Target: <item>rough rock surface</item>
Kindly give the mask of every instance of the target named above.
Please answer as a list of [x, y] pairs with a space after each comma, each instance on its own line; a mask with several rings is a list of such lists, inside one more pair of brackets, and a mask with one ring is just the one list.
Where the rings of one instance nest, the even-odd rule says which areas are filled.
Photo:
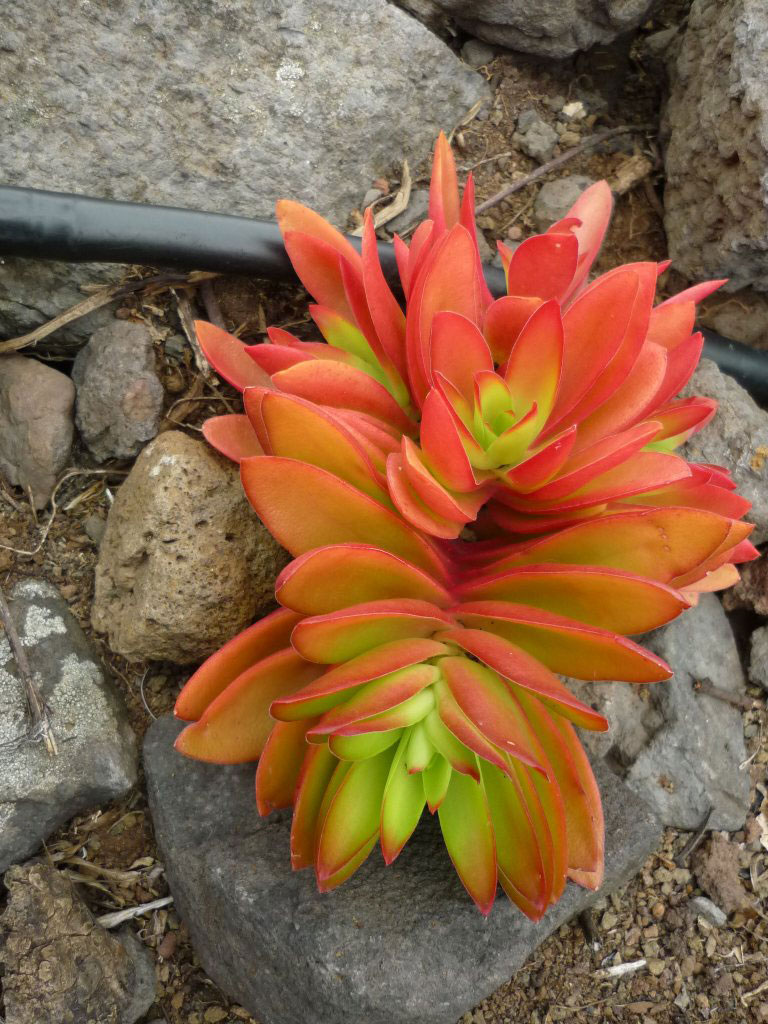
[[151, 335], [143, 323], [115, 320], [112, 324], [94, 333], [89, 342], [78, 354], [73, 365], [72, 378], [77, 388], [76, 411], [76, 424], [88, 448], [98, 461], [114, 458], [127, 458], [137, 454], [143, 443], [153, 438], [157, 432], [162, 410], [163, 388], [155, 370], [155, 356]]
[[753, 632], [751, 639], [751, 653], [749, 669], [749, 677], [752, 682], [761, 686], [768, 692], [768, 626], [763, 626]]
[[[103, 264], [79, 264], [8, 257], [4, 257], [0, 269], [0, 334], [4, 337], [15, 337], [23, 335], [87, 298], [80, 286], [111, 285], [123, 275], [123, 267]], [[93, 332], [114, 322], [115, 301], [59, 329], [40, 341], [35, 348], [39, 351], [59, 355], [69, 355], [86, 343]], [[3, 144], [0, 140], [0, 172], [3, 168], [2, 151]]]
[[137, 781], [137, 756], [135, 740], [119, 697], [93, 657], [86, 638], [57, 591], [46, 582], [30, 579], [20, 582], [10, 594], [9, 607], [42, 695], [50, 710], [52, 728], [59, 750], [58, 757], [49, 757], [43, 744], [28, 736], [29, 724], [25, 694], [6, 636], [0, 633], [0, 871], [35, 852], [43, 840], [75, 814], [124, 795]]
[[764, 553], [759, 559], [739, 566], [741, 580], [732, 588], [724, 593], [723, 600], [724, 606], [729, 612], [736, 609], [747, 608], [764, 617], [768, 617], [768, 558]]
[[731, 291], [751, 285], [762, 291], [768, 290], [768, 81], [765, 70], [768, 59], [768, 7], [763, 0], [693, 0], [683, 43], [670, 68], [672, 84], [665, 115], [666, 153], [665, 224], [671, 256], [677, 269], [693, 280], [728, 277]]
[[461, 27], [485, 41], [523, 52], [554, 58], [566, 57], [580, 50], [586, 50], [599, 43], [607, 43], [639, 26], [653, 5], [654, 0], [471, 0], [433, 0], [434, 7], [451, 15]]
[[517, 130], [515, 140], [523, 152], [540, 163], [544, 163], [552, 157], [559, 140], [557, 132], [534, 110], [528, 109], [523, 112], [518, 119]]
[[57, 478], [67, 464], [74, 434], [73, 413], [75, 390], [73, 383], [66, 375], [36, 360], [20, 355], [0, 356], [0, 470], [12, 484], [31, 491], [35, 507], [41, 509], [48, 503]]
[[768, 415], [734, 379], [722, 373], [713, 361], [704, 358], [681, 395], [703, 395], [717, 400], [719, 407], [714, 419], [685, 445], [681, 453], [692, 462], [709, 463], [724, 466], [731, 472], [739, 493], [752, 502], [752, 508], [745, 518], [754, 523], [756, 527], [749, 539], [757, 545], [768, 539]]
[[[503, 982], [555, 928], [594, 901], [595, 895], [570, 884], [561, 902], [537, 925], [530, 924], [501, 894], [489, 918], [484, 920], [465, 893], [446, 854], [434, 819], [427, 817], [394, 865], [386, 869], [376, 850], [356, 875], [332, 894], [318, 895], [311, 872], [292, 873], [288, 855], [289, 819], [283, 814], [260, 820], [253, 803], [253, 766], [220, 768], [184, 759], [171, 748], [181, 725], [166, 717], [154, 723], [147, 734], [144, 755], [153, 821], [176, 906], [187, 925], [202, 965], [218, 985], [265, 1024], [449, 1024]], [[658, 843], [659, 826], [649, 809], [609, 772], [598, 771], [607, 815], [606, 892], [627, 881]]]
[[540, 231], [545, 231], [554, 223], [564, 216], [585, 189], [595, 183], [593, 179], [583, 175], [571, 175], [571, 176], [546, 182], [539, 191], [534, 207], [534, 216], [537, 227]]
[[608, 733], [582, 733], [582, 741], [594, 756], [607, 755], [630, 788], [650, 803], [664, 824], [684, 829], [697, 829], [710, 804], [714, 808], [708, 827], [733, 831], [743, 827], [749, 802], [749, 774], [738, 767], [746, 759], [741, 712], [726, 702], [694, 690], [695, 682], [710, 683], [738, 697], [745, 694], [745, 681], [731, 627], [716, 595], [704, 594], [698, 604], [669, 625], [643, 638], [641, 642], [668, 662], [676, 674], [670, 681], [644, 686], [621, 683], [572, 684], [579, 695], [607, 717], [612, 727]]
[[[253, 216], [272, 216], [275, 200], [283, 195], [308, 203], [341, 225], [356, 204], [361, 186], [407, 156], [413, 167], [428, 154], [440, 129], [450, 130], [488, 90], [483, 78], [463, 64], [440, 39], [404, 11], [384, 0], [272, 0], [256, 7], [248, 0], [129, 0], [118, 5], [9, 5], [3, 24], [4, 95], [0, 115], [0, 178], [7, 184]], [[33, 301], [28, 310], [26, 327], [43, 320]], [[24, 319], [17, 296], [13, 332]], [[59, 288], [70, 278], [66, 269], [55, 278]]]
[[161, 434], [143, 450], [111, 506], [96, 568], [92, 623], [98, 632], [107, 633], [112, 649], [130, 659], [150, 658], [183, 664], [203, 659], [269, 608], [273, 600], [275, 577], [288, 558], [262, 525], [244, 497], [236, 467], [219, 456], [204, 443], [175, 430]]
[[6, 1024], [132, 1024], [150, 1008], [156, 993], [154, 957], [128, 928], [117, 937], [98, 925], [70, 882], [50, 864], [33, 863], [10, 868], [4, 879], [10, 897], [1, 921], [4, 934], [0, 960], [4, 967], [3, 990]]

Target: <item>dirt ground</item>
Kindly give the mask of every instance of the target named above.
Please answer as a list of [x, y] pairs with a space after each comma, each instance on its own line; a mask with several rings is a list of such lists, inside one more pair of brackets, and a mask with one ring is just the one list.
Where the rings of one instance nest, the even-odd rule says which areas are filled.
[[[600, 902], [590, 918], [571, 922], [543, 944], [516, 977], [462, 1019], [462, 1024], [549, 1024], [556, 1021], [670, 1024], [692, 1021], [744, 1024], [768, 1021], [768, 849], [759, 843], [768, 813], [765, 694], [752, 687], [750, 708], [744, 714], [754, 798], [745, 832], [729, 837], [735, 850], [732, 867], [751, 904], [731, 914], [726, 927], [717, 928], [686, 910], [691, 897], [699, 893], [694, 857], [680, 856], [691, 836], [667, 830], [662, 848], [625, 889]], [[89, 473], [87, 454], [78, 450], [73, 463], [87, 471], [68, 478], [59, 488], [52, 522], [49, 510], [35, 517], [23, 495], [0, 484], [0, 580], [6, 589], [25, 576], [45, 577], [57, 586], [99, 653], [125, 699], [133, 728], [141, 738], [153, 717], [169, 712], [188, 672], [164, 663], [129, 663], [110, 651], [89, 625], [97, 546], [93, 539], [129, 464], [111, 464], [108, 473]], [[596, 116], [593, 128], [657, 123], [661, 96], [659, 70], [636, 44], [628, 55], [616, 50], [556, 67], [503, 55], [483, 69], [495, 92], [489, 116], [458, 127], [453, 140], [461, 170], [475, 169], [479, 202], [536, 166], [517, 150], [512, 139], [517, 112], [532, 105], [552, 124], [556, 118], [546, 101], [557, 95], [576, 100], [597, 90], [612, 97], [612, 105]], [[95, 914], [137, 905], [168, 894], [142, 782], [127, 800], [76, 819], [49, 840], [44, 852], [76, 883]], [[666, 256], [660, 199], [663, 177], [656, 132], [644, 130], [623, 136], [604, 151], [580, 155], [547, 177], [578, 173], [615, 180], [632, 156], [647, 157], [649, 171], [620, 200], [601, 266]], [[230, 1003], [199, 967], [183, 926], [172, 906], [133, 921], [136, 933], [157, 955], [158, 999], [142, 1023], [209, 1024], [254, 1021], [244, 1009]], [[167, 343], [182, 334], [174, 298], [168, 291], [134, 296], [116, 312], [120, 318], [141, 318], [152, 328], [167, 393], [166, 426], [197, 431], [204, 418], [236, 403], [233, 391], [201, 383], [190, 348]], [[213, 295], [229, 327], [242, 336], [258, 338], [268, 323], [288, 327], [303, 335], [308, 321], [299, 289], [222, 278], [213, 283]], [[532, 211], [540, 181], [488, 210], [478, 221], [489, 244], [497, 237], [513, 241], [535, 230]], [[672, 3], [644, 31], [664, 29], [684, 4]], [[609, 970], [642, 959], [644, 966], [615, 977]], [[426, 187], [427, 166], [414, 169], [414, 188]], [[193, 289], [188, 297], [205, 315], [206, 297]], [[673, 291], [683, 285], [670, 271], [662, 287]], [[392, 193], [400, 185], [394, 167], [388, 179]], [[372, 183], [361, 181], [361, 198]]]

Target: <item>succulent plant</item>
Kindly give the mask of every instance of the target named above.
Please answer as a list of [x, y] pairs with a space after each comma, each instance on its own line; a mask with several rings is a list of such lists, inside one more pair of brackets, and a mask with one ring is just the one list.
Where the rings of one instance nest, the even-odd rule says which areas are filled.
[[660, 265], [640, 262], [587, 281], [611, 216], [611, 193], [603, 182], [586, 191], [565, 219], [511, 251], [500, 245], [509, 294], [495, 301], [486, 287], [476, 241], [471, 177], [460, 200], [450, 147], [442, 135], [436, 147], [428, 217], [406, 243], [394, 240], [406, 312], [383, 277], [371, 215], [366, 215], [361, 252], [319, 216], [292, 201], [277, 204], [285, 245], [300, 278], [317, 303], [309, 308], [323, 341], [302, 341], [274, 327], [267, 343], [249, 346], [210, 324], [198, 324], [199, 343], [218, 372], [244, 393], [245, 414], [210, 419], [203, 430], [211, 445], [240, 464], [244, 490], [267, 527], [295, 558], [276, 581], [279, 610], [244, 631], [202, 665], [180, 694], [175, 713], [190, 723], [176, 742], [182, 754], [223, 764], [259, 760], [255, 793], [260, 813], [292, 805], [291, 861], [294, 868], [314, 866], [320, 890], [330, 890], [352, 875], [379, 841], [386, 863], [396, 859], [426, 808], [438, 814], [447, 850], [465, 887], [483, 914], [492, 907], [498, 883], [527, 916], [538, 920], [571, 880], [596, 888], [603, 872], [603, 823], [599, 793], [575, 728], [607, 730], [606, 720], [574, 696], [559, 677], [656, 683], [672, 675], [666, 663], [627, 638], [669, 622], [705, 592], [735, 582], [735, 564], [756, 556], [741, 518], [749, 508], [722, 467], [690, 465], [673, 451], [715, 413], [710, 399], [675, 399], [699, 360], [702, 340], [693, 330], [696, 302], [721, 283], [704, 284], [653, 306]]

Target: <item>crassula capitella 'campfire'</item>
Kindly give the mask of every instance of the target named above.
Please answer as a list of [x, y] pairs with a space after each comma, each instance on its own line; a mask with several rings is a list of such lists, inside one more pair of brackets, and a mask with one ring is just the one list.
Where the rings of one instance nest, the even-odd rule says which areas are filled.
[[366, 216], [361, 253], [323, 219], [295, 202], [278, 203], [278, 217], [294, 268], [317, 304], [309, 310], [323, 340], [304, 341], [273, 327], [267, 343], [249, 346], [211, 324], [198, 324], [199, 343], [218, 372], [244, 394], [245, 414], [216, 417], [205, 424], [205, 436], [223, 455], [240, 462], [244, 490], [264, 523], [295, 558], [276, 581], [279, 610], [247, 629], [204, 663], [182, 690], [175, 713], [189, 723], [176, 747], [193, 758], [228, 764], [258, 760], [255, 797], [261, 814], [292, 805], [291, 860], [294, 868], [314, 867], [321, 890], [330, 890], [352, 875], [379, 841], [387, 864], [399, 855], [426, 807], [438, 814], [446, 846], [464, 886], [483, 913], [491, 909], [498, 883], [527, 916], [538, 920], [569, 879], [596, 888], [603, 871], [603, 824], [599, 793], [574, 727], [606, 730], [606, 720], [575, 697], [558, 677], [657, 683], [672, 674], [665, 663], [627, 638], [669, 622], [705, 592], [734, 583], [737, 563], [756, 556], [741, 518], [749, 508], [722, 467], [689, 465], [674, 450], [715, 413], [708, 398], [676, 399], [698, 362], [703, 341], [693, 330], [696, 303], [720, 283], [699, 286], [653, 306], [661, 265], [639, 262], [587, 281], [608, 224], [613, 200], [604, 182], [586, 190], [565, 219], [511, 251], [500, 245], [509, 294], [494, 300], [485, 284], [476, 241], [471, 177], [460, 200], [451, 150], [443, 136], [436, 146], [428, 219], [395, 248], [406, 311], [383, 278], [370, 214]]

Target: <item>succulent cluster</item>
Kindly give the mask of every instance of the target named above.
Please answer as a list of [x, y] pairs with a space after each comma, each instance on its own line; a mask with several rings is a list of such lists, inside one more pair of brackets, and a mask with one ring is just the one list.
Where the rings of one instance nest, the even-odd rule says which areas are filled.
[[240, 464], [244, 491], [266, 526], [295, 559], [276, 580], [279, 609], [240, 634], [205, 662], [182, 690], [175, 712], [190, 723], [176, 742], [182, 754], [226, 764], [258, 760], [256, 796], [259, 812], [292, 806], [291, 859], [294, 868], [314, 866], [320, 890], [330, 890], [352, 875], [379, 841], [387, 864], [398, 856], [426, 808], [438, 814], [446, 847], [469, 894], [483, 913], [490, 912], [498, 884], [526, 915], [538, 920], [570, 879], [596, 888], [603, 871], [603, 824], [599, 792], [574, 727], [605, 731], [608, 722], [570, 692], [559, 677], [656, 683], [672, 675], [666, 663], [627, 638], [669, 622], [705, 592], [737, 580], [735, 564], [756, 556], [741, 518], [749, 508], [722, 467], [689, 464], [673, 451], [715, 414], [710, 399], [676, 397], [698, 363], [703, 339], [693, 331], [696, 303], [721, 283], [700, 285], [654, 307], [657, 278], [666, 265], [637, 262], [587, 281], [609, 221], [613, 199], [605, 182], [586, 190], [565, 219], [511, 251], [500, 245], [509, 294], [494, 300], [484, 280], [476, 239], [471, 177], [461, 201], [450, 147], [442, 135], [436, 146], [428, 219], [395, 247], [405, 312], [383, 276], [370, 212], [366, 215], [361, 252], [317, 214], [294, 202], [278, 203], [278, 218], [293, 266], [316, 303], [309, 310], [323, 340], [305, 341], [272, 327], [266, 343], [250, 346], [210, 324], [198, 323], [200, 345], [221, 376], [243, 391], [245, 414], [215, 417], [203, 429], [211, 445]]

